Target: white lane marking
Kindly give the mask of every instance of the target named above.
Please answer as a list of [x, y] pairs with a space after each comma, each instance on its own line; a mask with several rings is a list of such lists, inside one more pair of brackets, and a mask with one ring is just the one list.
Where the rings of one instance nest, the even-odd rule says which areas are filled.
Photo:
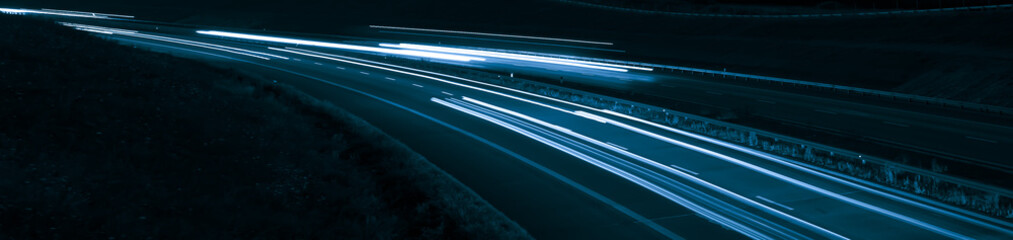
[[759, 102], [771, 104], [776, 104], [776, 102], [768, 100], [758, 99], [757, 101]]
[[671, 167], [684, 172], [694, 175], [699, 175], [699, 173], [680, 167], [676, 165], [668, 165]]
[[423, 86], [418, 84], [411, 84], [416, 87], [423, 88]]
[[816, 109], [816, 110], [813, 111], [824, 113], [833, 115], [837, 115], [839, 113], [827, 110], [820, 109]]
[[313, 64], [318, 65], [324, 65], [322, 63], [316, 62]]
[[965, 136], [966, 138], [974, 140], [986, 142], [991, 143], [998, 143], [997, 141], [983, 138], [976, 137], [970, 136]]
[[335, 67], [336, 69], [345, 70], [345, 68], [341, 67]]
[[761, 196], [757, 195], [756, 198], [758, 199], [769, 203], [786, 209], [793, 212], [794, 208], [789, 207], [780, 203], [778, 203], [769, 199], [765, 198]]
[[902, 127], [906, 128], [910, 126], [909, 125], [900, 123], [892, 122], [888, 121], [884, 121], [883, 123], [888, 125], [899, 126], [897, 127]]
[[389, 77], [385, 77], [385, 79], [393, 81], [397, 80], [396, 79]]
[[714, 91], [706, 91], [706, 93], [714, 95], [723, 95], [723, 93]]
[[370, 73], [364, 72], [359, 71], [361, 72], [359, 73], [366, 75], [370, 75]]
[[302, 60], [298, 58], [294, 58], [291, 60], [298, 61], [302, 61]]
[[628, 149], [617, 144], [616, 144], [609, 142], [604, 142], [607, 144], [620, 149], [624, 150], [628, 150]]
[[443, 91], [441, 91], [441, 93], [446, 95], [453, 96], [455, 96], [453, 94]]

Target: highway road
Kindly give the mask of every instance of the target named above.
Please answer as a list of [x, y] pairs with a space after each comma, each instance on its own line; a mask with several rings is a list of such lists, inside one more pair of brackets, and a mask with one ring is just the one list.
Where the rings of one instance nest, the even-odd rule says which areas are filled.
[[[763, 153], [731, 147], [718, 141], [639, 120], [620, 114], [559, 101], [458, 77], [343, 56], [314, 52], [277, 44], [268, 45], [185, 34], [147, 33], [81, 26], [73, 26], [122, 43], [211, 62], [293, 86], [354, 113], [407, 144], [470, 187], [539, 238], [607, 238], [727, 239], [732, 238], [777, 239], [1008, 239], [1013, 237], [1011, 224], [956, 209], [937, 206], [930, 201], [916, 197], [879, 191], [862, 183], [835, 178]], [[597, 69], [580, 71], [597, 76], [609, 76], [621, 73]], [[506, 61], [495, 64], [516, 65], [516, 70], [533, 66]], [[822, 109], [840, 115], [851, 114], [840, 109]], [[549, 67], [564, 72], [575, 66]]]
[[[632, 70], [628, 72], [590, 71], [580, 67], [547, 65], [543, 63], [509, 59], [489, 58], [478, 63], [448, 61], [444, 63], [507, 74], [512, 73], [519, 77], [551, 82], [557, 79], [642, 96], [640, 100], [653, 105], [686, 111], [719, 112], [731, 113], [747, 118], [738, 120], [734, 116], [729, 120], [741, 125], [762, 129], [770, 128], [767, 122], [775, 122], [793, 127], [840, 136], [890, 148], [905, 150], [989, 167], [998, 173], [1013, 174], [1013, 162], [1005, 158], [1004, 147], [1013, 145], [1013, 125], [1009, 124], [1010, 116], [996, 116], [968, 111], [887, 100], [845, 96], [816, 91], [794, 90], [713, 78], [666, 72]], [[623, 50], [622, 46], [583, 43], [579, 42], [481, 35], [428, 30], [418, 30], [375, 26], [372, 30], [352, 32], [361, 35], [331, 36], [307, 35], [313, 38], [324, 37], [330, 41], [367, 46], [379, 46], [383, 44], [418, 44], [426, 46], [454, 47], [453, 51], [475, 50], [467, 45], [498, 49], [522, 49], [534, 51], [580, 53], [585, 52], [608, 52], [612, 54]], [[160, 32], [215, 42], [222, 40], [213, 36], [193, 36], [193, 28], [178, 28], [170, 26], [159, 27]], [[127, 28], [154, 29], [151, 25], [125, 22], [114, 25]], [[987, 180], [991, 184], [1007, 186], [1013, 183], [995, 179], [990, 176], [975, 180]], [[766, 121], [748, 121], [752, 119], [761, 119]], [[793, 136], [804, 139], [808, 136]], [[615, 96], [625, 98], [636, 96]]]

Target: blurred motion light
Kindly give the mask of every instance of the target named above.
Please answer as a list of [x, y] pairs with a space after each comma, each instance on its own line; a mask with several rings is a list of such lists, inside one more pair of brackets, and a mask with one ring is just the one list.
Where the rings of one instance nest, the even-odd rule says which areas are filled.
[[621, 72], [626, 72], [630, 69], [649, 71], [654, 69], [641, 67], [580, 60], [555, 58], [549, 57], [520, 54], [489, 51], [468, 49], [435, 46], [403, 43], [397, 44], [388, 44], [386, 43], [379, 46], [440, 52], [489, 57], [526, 61], [546, 63], [588, 68]]
[[467, 62], [470, 61], [484, 61], [484, 58], [457, 55], [410, 50], [382, 48], [345, 44], [325, 42], [298, 39], [278, 37], [237, 33], [217, 31], [205, 31], [201, 30], [196, 33], [215, 36], [235, 38], [260, 41], [301, 45], [350, 50], [372, 52], [401, 55], [429, 58]]

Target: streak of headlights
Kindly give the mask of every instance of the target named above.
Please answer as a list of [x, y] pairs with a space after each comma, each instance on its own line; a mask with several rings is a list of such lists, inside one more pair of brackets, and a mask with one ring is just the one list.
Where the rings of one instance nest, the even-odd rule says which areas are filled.
[[484, 58], [465, 56], [450, 54], [438, 53], [410, 50], [384, 48], [354, 45], [298, 39], [259, 35], [218, 31], [207, 31], [201, 30], [196, 33], [207, 35], [232, 38], [289, 44], [304, 45], [329, 48], [358, 51], [381, 53], [419, 57], [467, 62], [472, 61], [484, 61]]
[[462, 112], [467, 114], [490, 122], [525, 136], [556, 149], [596, 166], [632, 182], [681, 205], [682, 205], [708, 219], [741, 233], [754, 239], [774, 239], [769, 236], [699, 205], [677, 194], [675, 194], [651, 182], [603, 161], [589, 155], [583, 153], [562, 143], [548, 139], [553, 137], [551, 134], [547, 137], [535, 133], [535, 131], [546, 135], [546, 131], [535, 128], [528, 128], [529, 130], [513, 124], [507, 123], [508, 120], [504, 119], [495, 118], [484, 113], [480, 113], [478, 109], [470, 108], [460, 102], [456, 103], [452, 103], [438, 98], [431, 98], [431, 101]]
[[419, 28], [399, 27], [389, 26], [371, 25], [368, 27], [372, 28], [396, 30], [416, 31], [446, 33], [474, 35], [485, 36], [500, 37], [515, 38], [541, 40], [554, 41], [601, 45], [614, 45], [610, 42], [605, 42], [581, 40], [560, 38], [530, 36], [506, 34], [476, 32], [460, 31], [452, 30], [430, 29]]
[[[971, 239], [971, 238], [931, 224], [866, 203], [807, 183], [772, 171], [729, 156], [673, 139], [645, 130], [599, 116], [591, 114], [581, 111], [576, 111], [574, 114], [598, 121], [604, 119], [609, 123], [634, 132], [665, 142], [685, 148], [717, 158], [792, 184], [829, 197], [893, 218], [930, 231], [955, 239]], [[646, 121], [610, 111], [606, 110], [598, 110], [613, 115], [644, 123]], [[682, 130], [670, 129], [680, 131]]]
[[404, 43], [396, 44], [383, 43], [379, 45], [385, 47], [419, 50], [448, 53], [508, 59], [523, 61], [536, 62], [561, 65], [621, 72], [626, 72], [630, 69], [649, 71], [654, 69], [641, 67], [588, 61], [577, 60], [556, 58], [510, 53], [458, 48], [444, 47]]
[[[652, 160], [619, 148], [600, 140], [595, 139], [558, 126], [540, 120], [530, 116], [507, 109], [467, 97], [463, 97], [464, 100], [478, 105], [484, 107], [492, 109], [556, 130], [606, 149], [637, 160], [644, 163], [666, 171], [710, 189], [767, 212], [779, 217], [815, 231], [826, 237], [836, 239], [847, 239], [847, 238], [835, 233], [765, 205], [752, 200], [704, 180]], [[572, 114], [605, 123], [611, 121], [606, 118], [580, 111], [576, 111]]]
[[167, 42], [184, 45], [221, 51], [267, 60], [274, 58], [283, 59], [288, 60], [288, 57], [245, 49], [214, 44], [197, 41], [141, 33], [131, 30], [113, 28], [97, 26], [81, 24], [61, 22], [60, 24], [80, 30], [85, 31], [106, 34], [113, 34], [153, 40]]
[[[491, 87], [515, 92], [521, 94], [552, 101], [593, 111], [600, 112], [649, 125], [716, 144], [763, 158], [770, 158], [767, 155], [695, 134], [672, 128], [627, 115], [552, 98], [495, 85], [449, 75], [411, 68], [359, 59], [358, 60], [391, 67], [383, 67], [346, 60], [338, 59], [336, 55], [324, 56], [318, 53], [314, 54], [299, 51], [271, 48], [276, 50], [345, 62], [426, 78], [493, 94], [584, 117], [589, 115], [579, 113], [580, 111], [572, 111], [515, 96], [486, 89], [410, 72], [392, 69], [397, 68], [436, 75], [470, 82]], [[699, 147], [691, 145], [645, 130], [623, 124], [618, 126], [676, 145], [685, 147], [732, 163], [819, 193], [908, 223], [952, 238], [967, 239], [966, 236], [884, 209], [829, 191], [745, 162], [740, 160]], [[599, 121], [604, 120], [610, 123], [619, 123], [597, 115], [592, 120]], [[822, 174], [817, 175], [840, 183], [845, 181]], [[883, 195], [889, 195], [878, 191], [872, 192]], [[340, 57], [347, 59], [355, 59], [348, 57]], [[930, 208], [936, 212], [941, 210]], [[921, 207], [929, 207], [922, 205], [917, 205]]]
[[104, 19], [127, 18], [133, 18], [133, 16], [113, 14], [96, 13], [88, 12], [70, 11], [66, 10], [44, 9], [37, 10], [31, 9], [22, 9], [0, 8], [0, 13], [17, 15], [36, 14], [48, 15], [61, 16], [72, 17], [93, 18]]

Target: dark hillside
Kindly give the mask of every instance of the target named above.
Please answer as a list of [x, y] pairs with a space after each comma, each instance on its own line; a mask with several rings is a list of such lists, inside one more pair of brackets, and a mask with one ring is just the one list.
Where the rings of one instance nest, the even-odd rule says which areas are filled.
[[361, 120], [326, 103], [319, 102], [288, 87], [270, 84], [195, 62], [117, 45], [50, 23], [18, 17], [0, 15], [0, 143], [0, 239], [390, 239], [394, 238], [511, 239], [529, 238], [526, 232], [455, 180], [412, 151]]

